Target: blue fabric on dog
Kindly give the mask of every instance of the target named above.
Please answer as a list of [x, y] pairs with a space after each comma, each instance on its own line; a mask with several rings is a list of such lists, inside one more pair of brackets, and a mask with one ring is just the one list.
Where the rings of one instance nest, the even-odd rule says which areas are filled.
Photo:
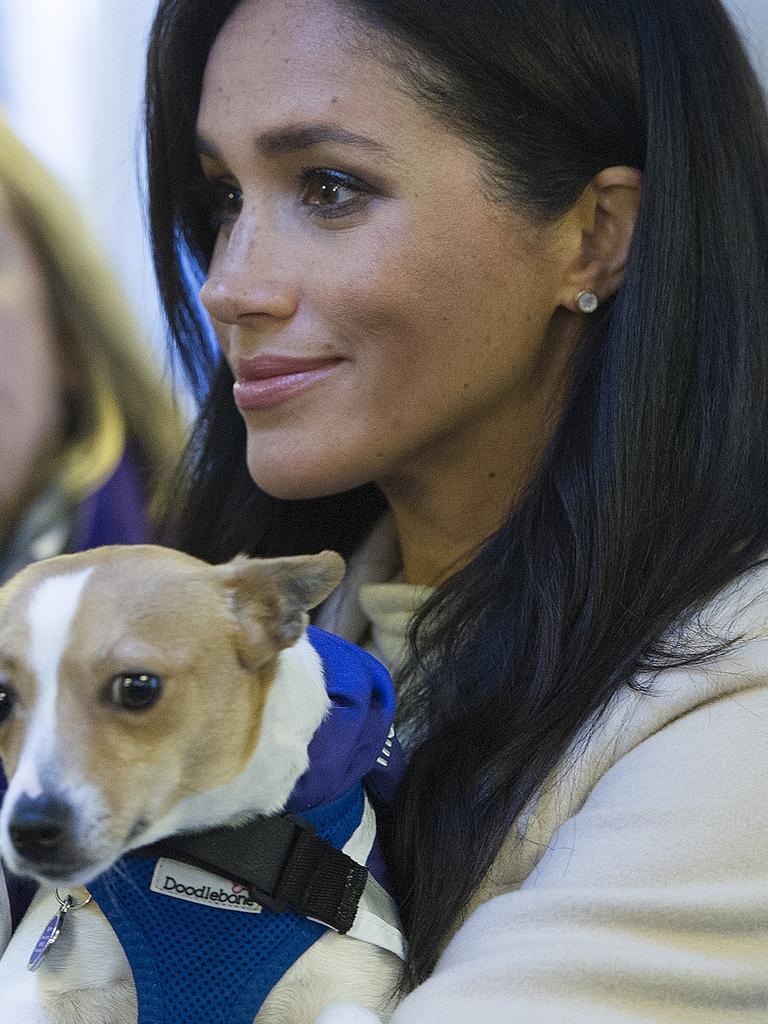
[[[325, 926], [290, 912], [250, 914], [174, 899], [150, 889], [156, 860], [128, 855], [88, 886], [122, 944], [132, 968], [139, 1001], [138, 1024], [251, 1024], [267, 995], [293, 963], [327, 930]], [[356, 646], [312, 626], [307, 635], [322, 659], [332, 709], [309, 744], [310, 768], [297, 782], [285, 809], [308, 820], [324, 839], [341, 849], [361, 822], [367, 790], [379, 807], [391, 800], [403, 769], [403, 755], [392, 731], [396, 695], [388, 672], [378, 661]], [[373, 876], [386, 887], [385, 872], [376, 840], [366, 865]]]
[[[131, 964], [139, 1002], [138, 1024], [251, 1024], [267, 995], [291, 965], [326, 931], [325, 926], [289, 912], [250, 914], [195, 904], [149, 890], [156, 862], [152, 859], [127, 856], [88, 887], [117, 935]], [[301, 813], [325, 839], [340, 849], [358, 825], [363, 811], [363, 789], [360, 783], [332, 803]]]
[[333, 799], [365, 776], [367, 790], [374, 798], [386, 803], [391, 802], [404, 769], [403, 753], [397, 741], [390, 735], [395, 713], [396, 694], [389, 672], [379, 661], [356, 645], [311, 625], [307, 630], [307, 637], [323, 661], [327, 691], [331, 700], [331, 712], [317, 731], [309, 746], [310, 768], [298, 781], [289, 799], [286, 810], [297, 813]]

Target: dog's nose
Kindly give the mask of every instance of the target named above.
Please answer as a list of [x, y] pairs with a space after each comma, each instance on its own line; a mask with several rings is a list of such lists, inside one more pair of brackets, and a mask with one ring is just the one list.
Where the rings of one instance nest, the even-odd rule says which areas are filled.
[[67, 839], [72, 821], [72, 811], [70, 805], [58, 797], [47, 793], [34, 798], [24, 795], [18, 799], [9, 822], [9, 832], [12, 843], [19, 854], [32, 860], [49, 858], [60, 852]]

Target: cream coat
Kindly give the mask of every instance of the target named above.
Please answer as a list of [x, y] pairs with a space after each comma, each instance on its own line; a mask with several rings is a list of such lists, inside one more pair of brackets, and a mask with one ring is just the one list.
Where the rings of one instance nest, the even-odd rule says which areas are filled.
[[[626, 690], [616, 696], [598, 728], [563, 761], [543, 793], [509, 836], [466, 919], [448, 945], [431, 979], [403, 1001], [391, 1024], [732, 1024], [768, 1024], [768, 568], [761, 568], [734, 583], [706, 607], [701, 623], [723, 636], [746, 634], [745, 642], [703, 667], [660, 672], [647, 694]], [[353, 632], [372, 620], [368, 642], [394, 667], [402, 655], [403, 629], [425, 591], [398, 584], [366, 586], [332, 597], [321, 624], [333, 629], [333, 619]], [[365, 566], [388, 566], [382, 550], [392, 539], [383, 525], [353, 564], [352, 587], [367, 576]], [[342, 1010], [324, 1014], [322, 1024], [362, 1024], [372, 1017]]]

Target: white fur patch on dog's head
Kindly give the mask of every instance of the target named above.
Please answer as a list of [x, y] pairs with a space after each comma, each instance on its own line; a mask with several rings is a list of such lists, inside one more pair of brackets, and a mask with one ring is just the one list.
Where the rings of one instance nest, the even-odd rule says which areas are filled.
[[29, 640], [26, 659], [37, 682], [38, 696], [27, 730], [26, 738], [8, 799], [11, 804], [16, 794], [25, 794], [31, 797], [38, 797], [43, 791], [40, 777], [55, 749], [57, 728], [56, 715], [59, 670], [62, 657], [69, 642], [71, 627], [81, 600], [83, 590], [93, 569], [87, 568], [80, 571], [44, 579], [32, 593], [26, 612]]

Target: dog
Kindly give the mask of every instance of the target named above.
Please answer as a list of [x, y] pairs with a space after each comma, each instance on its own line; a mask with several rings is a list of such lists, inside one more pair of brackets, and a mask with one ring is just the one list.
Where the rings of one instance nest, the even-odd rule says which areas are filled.
[[[381, 883], [369, 782], [388, 800], [402, 766], [391, 720], [394, 703], [377, 662], [355, 647], [307, 626], [308, 612], [331, 592], [343, 576], [344, 562], [336, 553], [280, 559], [237, 558], [219, 567], [153, 544], [108, 547], [34, 563], [0, 589], [0, 754], [10, 782], [0, 813], [0, 853], [10, 872], [35, 879], [41, 887], [0, 959], [0, 1017], [11, 1024], [169, 1024], [175, 1020], [256, 1024], [309, 1024], [334, 1001], [361, 1004], [387, 1021], [405, 950], [393, 903]], [[344, 928], [308, 911], [283, 906], [236, 863], [273, 842], [247, 830], [283, 826], [314, 845], [357, 881], [353, 909], [344, 889]], [[264, 926], [283, 963], [274, 968], [271, 946], [253, 972], [275, 986], [259, 996], [259, 981], [243, 983], [242, 965], [258, 959], [235, 941], [236, 972], [206, 1008], [184, 987], [173, 1004], [174, 971], [184, 969], [183, 987], [228, 958], [212, 946], [229, 930]], [[188, 954], [163, 938], [159, 951], [143, 931], [159, 906], [177, 916], [194, 966], [184, 965]], [[287, 921], [295, 924], [299, 957], [287, 964], [282, 932]], [[319, 871], [309, 887], [313, 900], [326, 898]], [[219, 860], [219, 845], [236, 841], [234, 858]], [[339, 657], [341, 697], [334, 698], [334, 664]], [[243, 1001], [225, 1002], [242, 983]], [[133, 935], [135, 959], [125, 952]]]

